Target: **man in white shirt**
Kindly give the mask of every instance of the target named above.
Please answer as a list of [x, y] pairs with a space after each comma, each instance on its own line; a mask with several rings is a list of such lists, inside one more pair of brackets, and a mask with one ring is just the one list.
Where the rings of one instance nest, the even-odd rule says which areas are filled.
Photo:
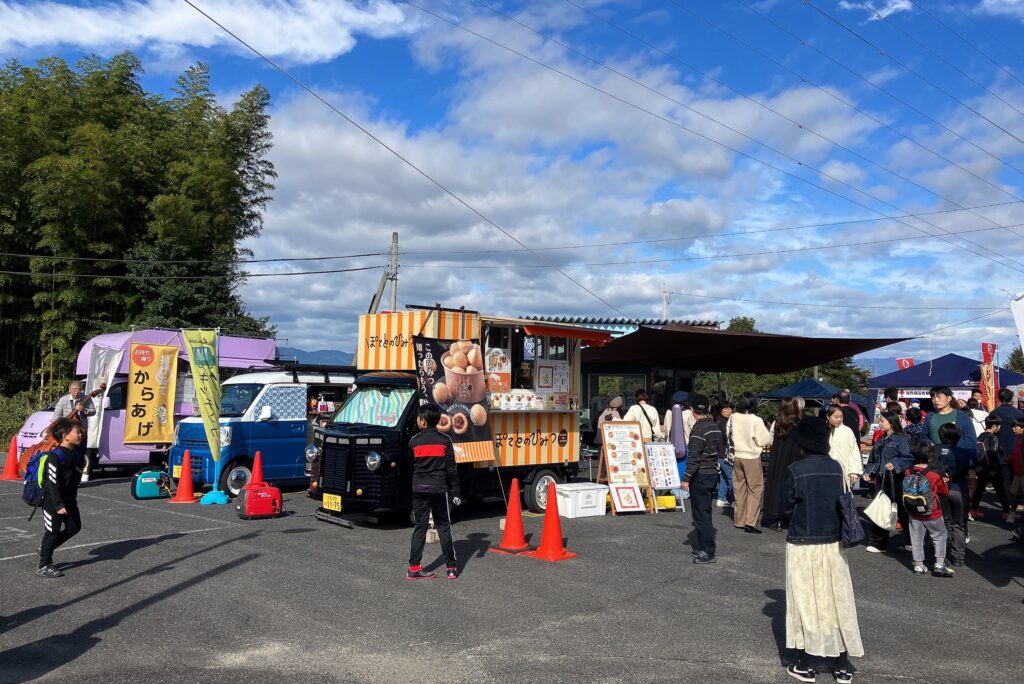
[[663, 431], [657, 409], [648, 404], [648, 396], [645, 390], [639, 388], [635, 394], [636, 405], [629, 408], [624, 418], [625, 421], [634, 421], [640, 423], [641, 433], [645, 442], [663, 439]]

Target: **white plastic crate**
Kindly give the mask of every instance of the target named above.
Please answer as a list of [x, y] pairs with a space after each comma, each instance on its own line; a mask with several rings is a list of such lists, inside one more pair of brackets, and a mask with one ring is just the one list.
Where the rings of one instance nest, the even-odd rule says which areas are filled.
[[608, 490], [607, 485], [588, 483], [556, 484], [556, 495], [558, 499], [559, 516], [569, 518], [575, 518], [599, 516], [605, 516]]

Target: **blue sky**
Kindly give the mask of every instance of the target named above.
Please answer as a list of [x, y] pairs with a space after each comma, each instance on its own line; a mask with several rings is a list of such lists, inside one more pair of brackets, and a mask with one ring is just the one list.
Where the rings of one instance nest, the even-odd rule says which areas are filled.
[[[196, 0], [196, 4], [282, 65], [529, 247], [542, 251], [546, 264], [459, 204], [225, 35], [181, 0], [87, 3], [0, 1], [0, 57], [30, 62], [55, 53], [68, 59], [132, 49], [145, 60], [147, 88], [165, 92], [182, 69], [198, 59], [211, 64], [214, 87], [227, 105], [241, 90], [261, 82], [273, 93], [274, 162], [280, 175], [261, 237], [250, 245], [260, 259], [384, 251], [395, 229], [403, 247], [400, 302], [461, 304], [492, 313], [660, 316], [662, 286], [671, 291], [670, 317], [699, 319], [752, 315], [764, 330], [807, 335], [907, 337], [1005, 307], [1003, 290], [1024, 291], [1024, 225], [1024, 211], [1024, 12], [1024, 1], [1005, 0], [717, 1], [678, 0], [502, 2], [462, 0], [417, 0], [416, 4], [452, 24], [403, 2], [314, 2], [310, 0]], [[271, 317], [292, 346], [352, 348], [355, 316], [365, 309], [380, 272], [253, 279], [242, 291], [250, 310]], [[925, 358], [951, 350], [976, 356], [982, 339], [1011, 348], [1017, 340], [1008, 310], [873, 354]], [[284, 273], [311, 268], [295, 262], [260, 267]], [[339, 267], [384, 264], [375, 258], [334, 261]], [[799, 307], [728, 299], [810, 303], [829, 306]], [[549, 267], [556, 262], [595, 297]]]

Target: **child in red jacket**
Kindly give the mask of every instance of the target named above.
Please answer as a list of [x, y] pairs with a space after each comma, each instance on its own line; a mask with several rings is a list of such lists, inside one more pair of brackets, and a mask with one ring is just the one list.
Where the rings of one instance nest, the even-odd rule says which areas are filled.
[[910, 536], [914, 563], [914, 575], [923, 576], [927, 574], [925, 562], [925, 534], [931, 538], [934, 548], [935, 562], [933, 573], [936, 577], [952, 577], [955, 571], [946, 564], [947, 531], [944, 523], [940, 497], [949, 495], [948, 477], [943, 477], [928, 467], [928, 462], [933, 457], [934, 445], [921, 444], [912, 449], [914, 465], [905, 472], [903, 483], [903, 500], [909, 515]]

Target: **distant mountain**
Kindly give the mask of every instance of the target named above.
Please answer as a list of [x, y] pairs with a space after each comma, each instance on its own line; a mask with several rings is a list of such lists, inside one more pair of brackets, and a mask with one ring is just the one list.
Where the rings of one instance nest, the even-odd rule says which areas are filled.
[[354, 353], [337, 350], [326, 350], [308, 351], [296, 348], [286, 347], [278, 347], [278, 355], [280, 360], [292, 360], [301, 363], [324, 365], [354, 365]]
[[874, 358], [855, 358], [855, 364], [871, 373], [873, 377], [893, 372], [897, 370], [896, 357], [889, 358], [885, 357], [876, 357]]

